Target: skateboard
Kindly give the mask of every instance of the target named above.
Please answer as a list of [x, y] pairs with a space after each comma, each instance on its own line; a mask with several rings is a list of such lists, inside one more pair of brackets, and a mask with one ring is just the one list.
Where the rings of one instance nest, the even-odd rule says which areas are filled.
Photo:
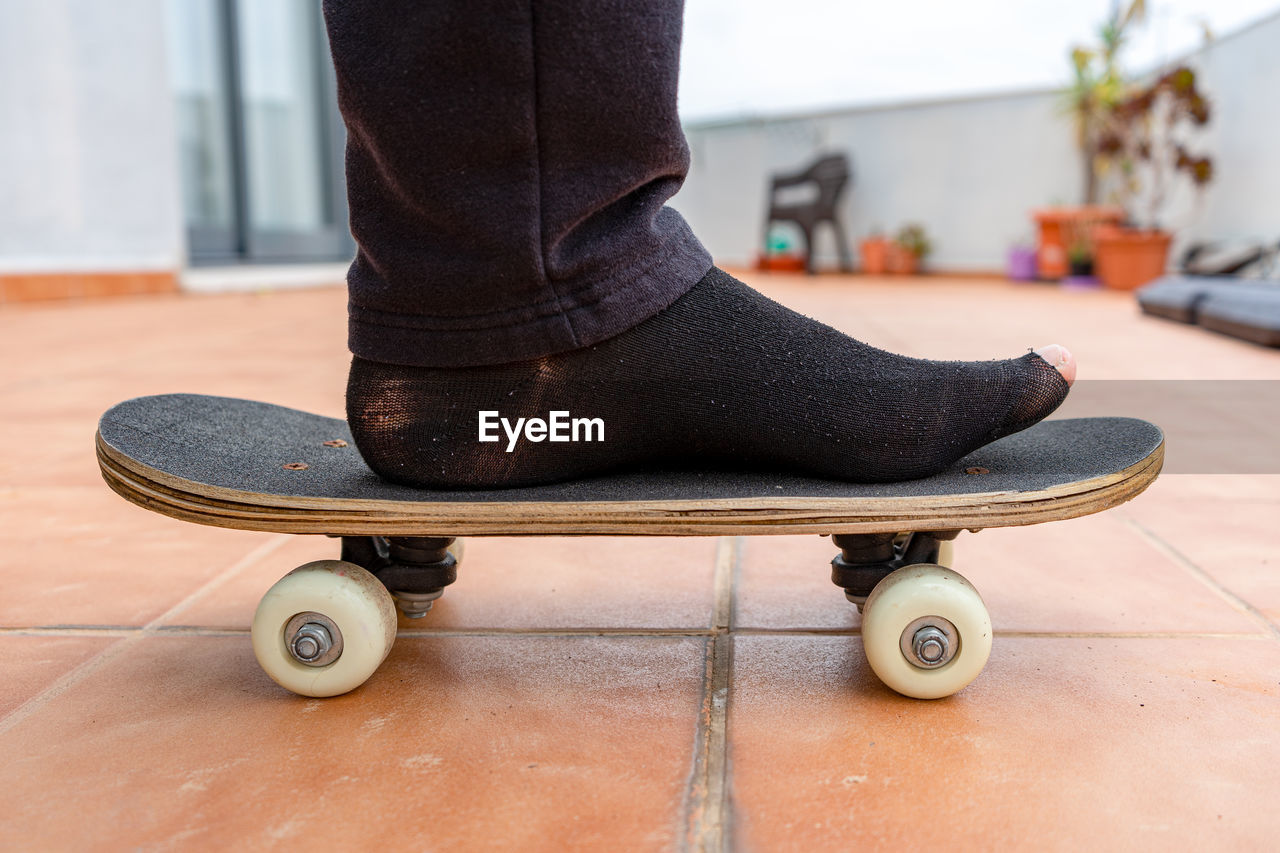
[[1164, 436], [1155, 425], [1128, 417], [1050, 420], [976, 450], [939, 475], [907, 482], [863, 484], [760, 471], [643, 470], [537, 487], [481, 491], [427, 491], [386, 483], [364, 465], [344, 421], [255, 401], [177, 393], [128, 400], [101, 417], [95, 443], [101, 472], [114, 492], [142, 507], [183, 521], [239, 529], [341, 537], [340, 559], [311, 561], [289, 573], [265, 594], [250, 630], [257, 661], [278, 684], [300, 695], [331, 696], [351, 691], [370, 677], [391, 649], [400, 613], [420, 619], [457, 575], [463, 536], [534, 535], [751, 535], [813, 533], [830, 536], [838, 552], [831, 563], [832, 581], [862, 613], [861, 633], [867, 661], [884, 684], [907, 696], [924, 699], [951, 695], [976, 678], [988, 658], [993, 634], [986, 608], [974, 587], [951, 568], [951, 544], [959, 532], [1062, 520], [1105, 510], [1136, 496], [1157, 477], [1164, 457]]

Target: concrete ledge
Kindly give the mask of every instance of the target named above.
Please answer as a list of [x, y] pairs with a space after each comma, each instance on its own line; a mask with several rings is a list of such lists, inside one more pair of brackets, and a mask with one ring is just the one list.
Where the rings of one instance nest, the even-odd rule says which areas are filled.
[[183, 291], [204, 293], [227, 292], [249, 292], [265, 290], [307, 288], [345, 285], [349, 261], [335, 263], [313, 264], [245, 265], [194, 268], [183, 270], [180, 275], [181, 287]]

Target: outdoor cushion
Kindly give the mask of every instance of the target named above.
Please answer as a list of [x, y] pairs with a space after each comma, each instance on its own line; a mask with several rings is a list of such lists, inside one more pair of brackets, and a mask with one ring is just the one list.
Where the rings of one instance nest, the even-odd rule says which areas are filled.
[[1186, 323], [1196, 323], [1198, 313], [1204, 301], [1212, 294], [1226, 291], [1251, 292], [1260, 289], [1276, 289], [1276, 283], [1228, 276], [1166, 276], [1140, 288], [1135, 294], [1144, 313]]
[[1266, 346], [1280, 347], [1280, 282], [1250, 282], [1250, 287], [1218, 289], [1208, 295], [1200, 302], [1198, 310], [1198, 323], [1203, 327]]

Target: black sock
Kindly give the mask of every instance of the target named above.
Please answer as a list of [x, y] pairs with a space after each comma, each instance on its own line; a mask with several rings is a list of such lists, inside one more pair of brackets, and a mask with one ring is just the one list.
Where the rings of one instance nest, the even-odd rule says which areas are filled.
[[[1032, 352], [1015, 359], [981, 362], [946, 362], [908, 358], [871, 347], [770, 300], [716, 268], [670, 307], [628, 331], [597, 345], [535, 360], [488, 367], [437, 369], [353, 360], [347, 395], [348, 417], [358, 448], [372, 469], [391, 481], [431, 488], [486, 488], [540, 484], [640, 465], [668, 467], [692, 462], [794, 471], [837, 479], [887, 481], [922, 477], [939, 471], [977, 447], [1036, 423], [1055, 409], [1067, 395], [1068, 384], [1054, 368]], [[496, 441], [480, 442], [481, 412], [495, 412], [485, 418]]]

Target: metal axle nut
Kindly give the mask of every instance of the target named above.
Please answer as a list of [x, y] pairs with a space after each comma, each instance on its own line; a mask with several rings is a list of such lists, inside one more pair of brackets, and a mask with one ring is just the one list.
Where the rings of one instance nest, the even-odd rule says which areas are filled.
[[295, 660], [307, 666], [318, 667], [326, 666], [339, 658], [342, 653], [343, 644], [341, 632], [333, 621], [322, 614], [313, 612], [298, 613], [290, 619], [284, 628], [284, 641], [291, 657]]
[[908, 624], [901, 634], [900, 647], [903, 655], [912, 665], [922, 669], [935, 669], [943, 666], [951, 661], [959, 650], [960, 640], [958, 632], [953, 623], [941, 616], [932, 615], [919, 618]]

